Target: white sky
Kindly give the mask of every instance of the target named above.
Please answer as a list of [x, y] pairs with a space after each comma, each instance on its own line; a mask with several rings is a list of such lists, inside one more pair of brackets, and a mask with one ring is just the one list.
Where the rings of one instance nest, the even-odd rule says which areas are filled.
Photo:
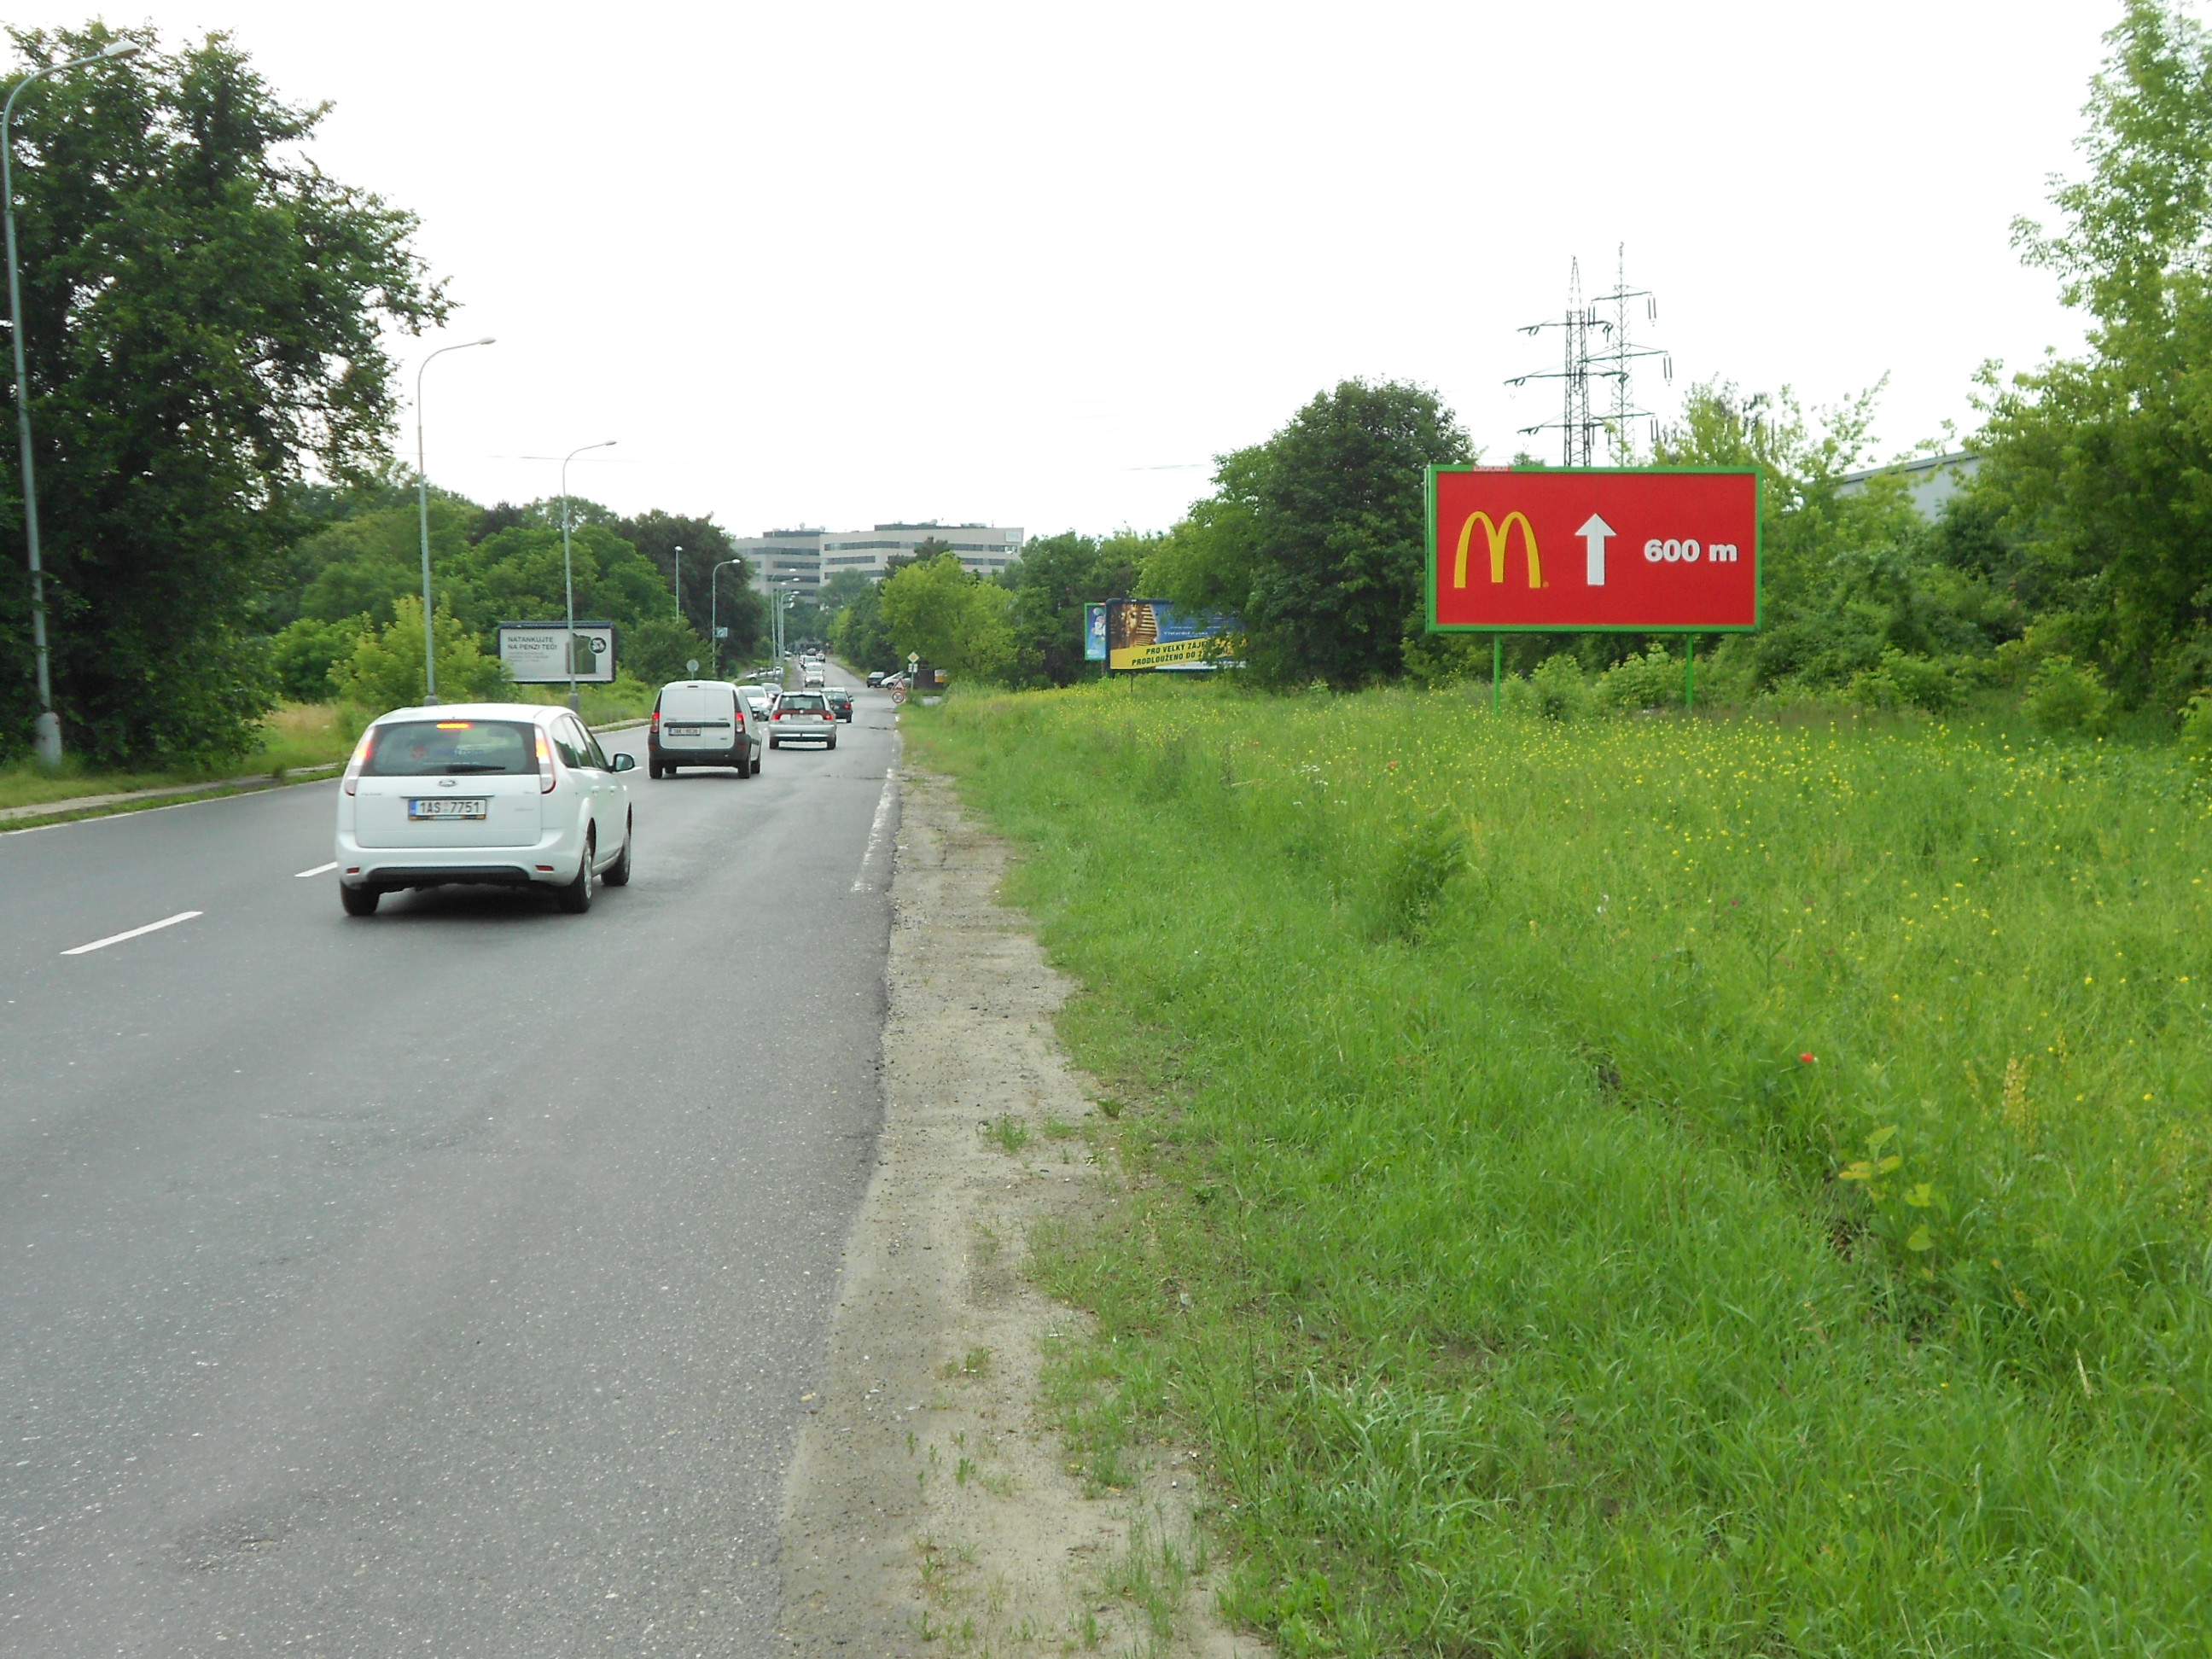
[[[1504, 377], [1556, 361], [1556, 339], [1515, 331], [1563, 308], [1571, 256], [1598, 289], [1625, 241], [1632, 284], [1656, 289], [1674, 388], [1647, 375], [1639, 395], [1663, 415], [1687, 381], [1716, 374], [1826, 403], [1890, 374], [1880, 431], [1886, 453], [1968, 420], [1970, 374], [1985, 356], [2021, 366], [2081, 337], [2047, 275], [2021, 268], [2008, 243], [2011, 216], [2045, 211], [2046, 174], [2075, 167], [2071, 143], [2118, 0], [1908, 0], [1291, 3], [896, 4], [511, 4], [167, 0], [105, 13], [178, 35], [228, 28], [286, 97], [336, 104], [314, 153], [325, 169], [422, 216], [420, 247], [461, 305], [443, 340], [497, 335], [497, 346], [440, 360], [428, 379], [430, 474], [483, 501], [552, 494], [555, 453], [611, 436], [620, 447], [574, 464], [572, 485], [619, 508], [711, 512], [732, 531], [934, 518], [1055, 529], [1164, 528], [1205, 488], [1212, 454], [1263, 439], [1317, 390], [1352, 375], [1412, 378], [1438, 388], [1496, 461], [1558, 407], [1551, 386], [1509, 392]], [[15, 21], [77, 21], [92, 10], [28, 0]]]

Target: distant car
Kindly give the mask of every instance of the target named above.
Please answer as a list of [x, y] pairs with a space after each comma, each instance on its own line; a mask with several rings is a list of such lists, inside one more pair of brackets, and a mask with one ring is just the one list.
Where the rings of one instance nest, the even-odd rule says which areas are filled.
[[883, 671], [872, 671], [867, 674], [866, 684], [871, 689], [881, 686], [885, 676]]
[[772, 714], [775, 694], [772, 689], [760, 686], [739, 686], [740, 696], [746, 703], [751, 717], [763, 732]]
[[820, 670], [807, 670], [802, 675], [802, 688], [809, 691], [824, 690], [825, 676]]
[[648, 733], [648, 772], [653, 779], [675, 775], [681, 766], [734, 767], [742, 777], [759, 773], [763, 739], [761, 726], [741, 688], [732, 683], [715, 680], [690, 680], [666, 684], [656, 696]]
[[847, 687], [825, 688], [824, 696], [836, 718], [849, 724], [854, 719], [854, 694]]
[[608, 756], [574, 714], [565, 708], [511, 703], [465, 703], [397, 710], [381, 716], [363, 732], [344, 769], [337, 806], [336, 846], [342, 904], [349, 916], [372, 915], [386, 892], [456, 884], [550, 888], [564, 910], [579, 914], [590, 908], [595, 878], [611, 887], [629, 884], [632, 854], [631, 755]]
[[778, 702], [769, 726], [769, 746], [777, 748], [788, 742], [819, 742], [834, 750], [837, 744], [837, 719], [825, 697], [817, 691], [787, 692]]

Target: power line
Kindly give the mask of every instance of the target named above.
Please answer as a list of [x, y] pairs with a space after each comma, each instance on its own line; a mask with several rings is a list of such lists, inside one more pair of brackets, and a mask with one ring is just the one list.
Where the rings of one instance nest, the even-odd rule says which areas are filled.
[[1587, 467], [1595, 465], [1599, 435], [1604, 434], [1608, 458], [1614, 465], [1634, 461], [1634, 422], [1650, 420], [1652, 442], [1658, 437], [1656, 417], [1637, 404], [1633, 387], [1634, 364], [1640, 359], [1661, 357], [1665, 378], [1671, 382], [1672, 358], [1662, 347], [1637, 345], [1632, 332], [1633, 301], [1641, 300], [1646, 322], [1656, 320], [1656, 296], [1650, 291], [1628, 287], [1623, 244], [1620, 249], [1615, 288], [1609, 293], [1585, 298], [1577, 258], [1571, 262], [1568, 303], [1564, 317], [1523, 327], [1521, 331], [1533, 336], [1554, 328], [1564, 337], [1561, 368], [1532, 372], [1507, 380], [1507, 386], [1519, 387], [1532, 380], [1558, 380], [1562, 386], [1561, 418], [1519, 428], [1524, 436], [1557, 430], [1562, 434], [1562, 465]]

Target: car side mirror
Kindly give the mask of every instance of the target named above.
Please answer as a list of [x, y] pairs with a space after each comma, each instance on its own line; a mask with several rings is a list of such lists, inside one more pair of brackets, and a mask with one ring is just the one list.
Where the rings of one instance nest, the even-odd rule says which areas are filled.
[[635, 769], [637, 763], [635, 757], [626, 752], [619, 752], [612, 757], [611, 769], [615, 772], [619, 773]]

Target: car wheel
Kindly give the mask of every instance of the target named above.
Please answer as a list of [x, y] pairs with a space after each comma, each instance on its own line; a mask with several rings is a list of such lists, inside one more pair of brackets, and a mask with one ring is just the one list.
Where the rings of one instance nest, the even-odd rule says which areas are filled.
[[780, 748], [780, 740], [772, 738], [769, 743], [769, 747], [771, 749]]
[[619, 858], [602, 876], [603, 884], [610, 887], [621, 887], [629, 884], [631, 874], [632, 844], [634, 838], [634, 814], [626, 823], [624, 841]]
[[660, 780], [664, 775], [664, 766], [658, 759], [651, 759], [648, 763], [648, 774], [650, 778], [656, 781]]
[[593, 868], [596, 854], [596, 830], [587, 830], [586, 842], [578, 873], [572, 882], [556, 890], [561, 910], [569, 914], [586, 913], [592, 905]]
[[760, 775], [763, 766], [763, 755], [757, 752], [752, 757], [750, 763], [750, 775], [757, 776]]
[[376, 913], [381, 896], [378, 890], [364, 887], [353, 887], [340, 882], [339, 886], [342, 904], [345, 913], [351, 916], [368, 916]]
[[828, 738], [826, 747], [833, 751], [837, 746], [837, 738], [834, 732]]

